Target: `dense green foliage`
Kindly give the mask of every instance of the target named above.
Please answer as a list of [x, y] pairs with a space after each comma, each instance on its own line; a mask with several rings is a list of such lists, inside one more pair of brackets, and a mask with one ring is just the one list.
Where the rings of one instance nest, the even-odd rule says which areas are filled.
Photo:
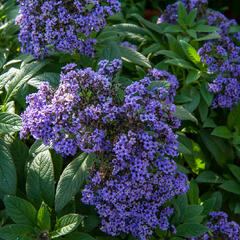
[[[26, 96], [37, 91], [42, 82], [48, 81], [54, 89], [59, 85], [61, 67], [73, 62], [77, 63], [79, 68], [91, 67], [95, 69], [99, 60], [123, 59], [123, 67], [117, 81], [119, 98], [123, 97], [124, 93], [123, 89], [134, 81], [138, 81], [147, 75], [148, 69], [155, 68], [168, 71], [176, 76], [180, 84], [174, 102], [177, 107], [176, 115], [181, 121], [181, 126], [177, 130], [180, 154], [175, 160], [180, 171], [188, 176], [190, 189], [187, 194], [180, 195], [168, 203], [175, 208], [169, 222], [176, 227], [177, 233], [157, 229], [150, 239], [166, 239], [177, 240], [200, 236], [210, 230], [205, 225], [208, 220], [208, 214], [213, 211], [226, 211], [230, 219], [236, 221], [239, 225], [240, 203], [240, 103], [231, 109], [211, 108], [213, 94], [206, 89], [210, 78], [207, 65], [201, 62], [198, 51], [203, 41], [218, 38], [217, 28], [207, 25], [200, 20], [196, 20], [194, 11], [187, 15], [184, 7], [179, 6], [179, 16], [177, 25], [166, 24], [156, 24], [156, 16], [149, 20], [144, 19], [144, 10], [147, 5], [160, 11], [166, 7], [168, 1], [122, 1], [122, 13], [109, 17], [107, 26], [95, 35], [98, 41], [94, 58], [82, 55], [57, 52], [43, 60], [36, 60], [33, 56], [21, 54], [18, 39], [19, 28], [14, 22], [18, 12], [18, 4], [11, 0], [0, 3], [0, 194], [0, 239], [5, 240], [57, 239], [80, 240], [134, 239], [131, 235], [122, 234], [116, 238], [108, 235], [99, 230], [100, 220], [93, 206], [85, 205], [81, 202], [81, 191], [86, 183], [89, 170], [93, 161], [92, 156], [79, 151], [76, 156], [63, 157], [52, 148], [32, 138], [20, 139], [19, 132], [22, 126], [21, 115], [27, 107]], [[128, 41], [137, 46], [137, 51], [120, 45], [124, 41]], [[156, 82], [156, 86], [162, 86], [163, 82]], [[238, 26], [231, 31], [240, 31]]]

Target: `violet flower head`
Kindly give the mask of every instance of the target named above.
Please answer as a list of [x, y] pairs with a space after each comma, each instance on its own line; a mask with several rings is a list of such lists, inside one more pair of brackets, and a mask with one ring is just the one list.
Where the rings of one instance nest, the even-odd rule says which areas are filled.
[[20, 29], [19, 40], [22, 44], [21, 51], [26, 54], [31, 54], [36, 58], [42, 58], [57, 50], [70, 53], [71, 54], [75, 51], [85, 55], [94, 56], [94, 46], [98, 41], [92, 37], [92, 33], [100, 31], [106, 24], [106, 18], [116, 13], [120, 12], [120, 2], [117, 0], [86, 0], [82, 1], [78, 0], [68, 1], [70, 0], [49, 0], [45, 1], [35, 0], [18, 0], [20, 7], [20, 15], [16, 19], [16, 23], [20, 25]]
[[228, 219], [228, 215], [224, 212], [212, 212], [208, 215], [210, 216], [210, 221], [205, 225], [211, 230], [211, 234], [207, 233], [199, 237], [193, 238], [190, 239], [193, 240], [210, 240], [214, 239], [231, 240], [239, 240], [240, 236], [240, 227], [236, 222], [232, 221], [230, 222]]

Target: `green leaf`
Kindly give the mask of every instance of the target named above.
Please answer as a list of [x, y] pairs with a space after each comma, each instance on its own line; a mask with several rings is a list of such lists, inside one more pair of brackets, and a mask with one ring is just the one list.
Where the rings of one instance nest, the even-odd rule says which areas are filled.
[[164, 55], [170, 58], [175, 58], [180, 59], [181, 57], [176, 53], [172, 51], [168, 50], [161, 50], [159, 51], [158, 51], [154, 54], [158, 55], [159, 54]]
[[178, 150], [179, 152], [184, 154], [191, 155], [192, 154], [191, 150], [186, 147], [185, 145], [180, 142], [178, 144]]
[[190, 70], [197, 70], [191, 63], [182, 59], [168, 59], [164, 61], [166, 62], [164, 63], [166, 63], [177, 66], [183, 68]]
[[186, 9], [183, 4], [183, 3], [179, 1], [178, 8], [178, 20], [179, 24], [183, 26], [184, 27], [185, 27], [188, 14], [187, 16], [187, 12]]
[[192, 99], [192, 101], [188, 103], [183, 104], [183, 107], [189, 111], [189, 112], [193, 112], [198, 106], [200, 102], [200, 96], [199, 91], [196, 87], [190, 86], [187, 87], [183, 89], [181, 94], [187, 96]]
[[51, 221], [49, 212], [47, 207], [45, 203], [43, 202], [39, 210], [38, 211], [37, 216], [37, 220], [38, 226], [39, 226], [41, 230], [50, 230], [51, 228]]
[[145, 56], [138, 52], [132, 49], [125, 47], [120, 47], [120, 51], [122, 59], [128, 62], [131, 62], [147, 68], [151, 68], [151, 65], [149, 61]]
[[239, 180], [240, 180], [240, 167], [236, 165], [232, 164], [228, 164], [228, 166], [233, 175]]
[[201, 61], [200, 57], [194, 47], [193, 47], [189, 44], [186, 42], [182, 40], [180, 40], [180, 43], [185, 53], [189, 60], [193, 62], [195, 64], [199, 64]]
[[187, 238], [200, 236], [205, 233], [209, 231], [209, 228], [204, 226], [200, 224], [194, 223], [185, 223], [178, 226], [177, 225], [176, 231], [177, 229], [177, 235], [180, 236], [185, 237]]
[[209, 92], [207, 88], [207, 84], [206, 82], [202, 82], [200, 87], [200, 91], [203, 98], [208, 105], [209, 106], [211, 106], [213, 98], [213, 93]]
[[12, 225], [7, 225], [3, 227], [0, 228], [0, 237], [5, 240], [32, 240], [32, 238], [26, 236], [32, 236], [30, 235], [35, 234], [34, 228], [28, 225], [20, 224], [10, 224]]
[[149, 54], [159, 52], [157, 51], [161, 50], [161, 46], [159, 44], [155, 43], [153, 44], [148, 47], [143, 49], [142, 54], [144, 55], [148, 55]]
[[115, 30], [117, 32], [122, 32], [124, 33], [129, 32], [137, 34], [146, 35], [148, 34], [148, 31], [145, 29], [135, 24], [129, 23], [123, 23], [119, 24], [116, 24], [111, 26], [110, 28]]
[[201, 24], [202, 25], [197, 25], [194, 29], [195, 31], [200, 32], [207, 32], [205, 33], [212, 32], [216, 32], [221, 31], [221, 29], [217, 27], [207, 25]]
[[208, 214], [212, 211], [213, 211], [216, 201], [217, 200], [216, 197], [213, 197], [207, 200], [203, 203], [203, 209], [204, 207], [202, 214], [203, 215], [208, 216]]
[[6, 104], [19, 90], [23, 85], [24, 84], [35, 74], [49, 62], [48, 60], [43, 60], [45, 61], [35, 61], [25, 65], [23, 67], [13, 79], [8, 83], [7, 88], [7, 92], [6, 96], [4, 100], [4, 104]]
[[240, 184], [237, 182], [233, 180], [228, 180], [226, 181], [218, 187], [220, 187], [220, 188], [232, 193], [240, 195]]
[[85, 153], [83, 153], [72, 161], [64, 170], [61, 176], [57, 186], [55, 201], [55, 207], [56, 211], [58, 211], [62, 209], [76, 194], [81, 188], [82, 187], [87, 175], [87, 170], [90, 166], [93, 160], [94, 155], [88, 155]]
[[[163, 33], [176, 33], [183, 32], [183, 29], [178, 25], [169, 24], [163, 29]], [[160, 24], [159, 24], [160, 26], [162, 25]]]
[[34, 159], [30, 166], [27, 177], [26, 188], [27, 195], [30, 200], [37, 206], [40, 206], [42, 201], [45, 201], [49, 206], [53, 206], [54, 200], [54, 171], [51, 156], [51, 155], [48, 149], [46, 151], [39, 153]]
[[235, 128], [240, 129], [240, 101], [231, 111], [228, 116], [228, 126], [233, 129]]
[[193, 178], [190, 182], [189, 190], [187, 194], [190, 202], [192, 204], [198, 204], [199, 202], [199, 190], [198, 186], [194, 180]]
[[240, 32], [240, 25], [233, 25], [235, 26], [231, 26], [229, 29], [228, 33], [236, 33]]
[[42, 83], [45, 82], [49, 82], [52, 87], [55, 88], [59, 85], [60, 79], [59, 74], [52, 72], [45, 72], [39, 75], [35, 76], [28, 81], [28, 85], [35, 86], [33, 87], [39, 88]]
[[111, 61], [112, 60], [116, 59], [120, 59], [121, 55], [120, 50], [120, 46], [114, 41], [109, 41], [105, 43], [101, 53], [100, 59], [106, 59]]
[[13, 132], [20, 131], [22, 127], [22, 124], [21, 117], [17, 115], [12, 113], [2, 112], [0, 114], [0, 133], [9, 133]]
[[197, 125], [198, 121], [188, 110], [187, 110], [182, 106], [178, 105], [180, 106], [176, 106], [176, 110], [175, 117], [179, 118], [181, 120], [187, 120], [195, 122]]
[[22, 141], [18, 138], [16, 138], [11, 144], [9, 147], [10, 152], [13, 160], [16, 167], [18, 183], [18, 186], [21, 186], [23, 190], [25, 187], [25, 165], [27, 161], [29, 158], [29, 151], [27, 145]]
[[197, 12], [198, 12], [197, 8], [196, 8], [192, 10], [187, 17], [186, 21], [187, 25], [191, 27], [193, 24], [197, 16]]
[[184, 212], [183, 221], [184, 222], [192, 218], [201, 214], [203, 210], [203, 207], [200, 205], [191, 205], [187, 206], [187, 207]]
[[11, 155], [7, 145], [6, 144], [1, 138], [0, 141], [0, 198], [3, 199], [4, 195], [9, 194], [15, 194], [16, 192], [17, 179], [15, 166]]
[[202, 37], [201, 37], [195, 40], [198, 41], [204, 41], [208, 40], [217, 39], [221, 37], [218, 33], [214, 32], [212, 33], [211, 33]]
[[218, 183], [222, 183], [223, 181], [224, 180], [215, 173], [211, 171], [205, 171], [201, 173], [196, 179], [197, 182], [206, 183], [213, 183], [217, 184]]
[[56, 227], [55, 225], [55, 230], [50, 234], [51, 236], [51, 238], [56, 238], [70, 233], [76, 229], [79, 225], [83, 219], [83, 216], [76, 214], [69, 214], [60, 218], [57, 222]]
[[75, 232], [69, 235], [64, 239], [68, 240], [95, 240], [95, 238], [94, 238], [90, 235], [86, 233]]
[[233, 136], [230, 130], [225, 126], [218, 126], [211, 132], [211, 136], [212, 135], [223, 138], [229, 139], [233, 137]]
[[8, 71], [0, 75], [0, 89], [2, 89], [5, 85], [8, 82], [17, 75], [20, 70], [19, 70], [15, 68], [10, 68]]
[[7, 48], [0, 48], [0, 68], [2, 68], [8, 57], [9, 53], [9, 49]]
[[5, 206], [7, 211], [8, 216], [10, 216], [13, 221], [18, 224], [25, 224], [34, 226], [36, 225], [37, 213], [37, 212], [33, 205], [27, 201], [18, 197], [12, 196], [5, 196], [4, 201]]
[[223, 166], [227, 163], [225, 162], [229, 162], [229, 163], [233, 161], [233, 153], [232, 149], [226, 142], [219, 138], [211, 135], [205, 130], [200, 130], [200, 135], [206, 147], [210, 152], [212, 154], [216, 161], [220, 166]]
[[222, 193], [218, 191], [216, 192], [212, 195], [212, 198], [216, 198], [216, 200], [215, 204], [213, 208], [214, 211], [219, 211], [221, 209], [222, 205]]
[[163, 29], [161, 28], [160, 24], [155, 24], [149, 21], [148, 21], [138, 14], [134, 14], [136, 13], [132, 14], [131, 13], [131, 17], [136, 18], [139, 22], [140, 23], [149, 29], [157, 33], [163, 34], [161, 33], [163, 33]]
[[202, 122], [205, 122], [206, 118], [207, 120], [208, 112], [208, 106], [205, 101], [201, 98], [200, 103], [198, 107], [199, 113], [200, 113], [200, 117]]
[[35, 141], [32, 146], [31, 146], [29, 151], [29, 155], [33, 155], [35, 157], [36, 155], [49, 149], [49, 146], [44, 145], [42, 141], [41, 140], [39, 141]]
[[203, 126], [205, 128], [215, 128], [217, 126], [213, 120], [214, 119], [208, 118], [207, 118], [204, 123]]
[[187, 85], [197, 81], [200, 77], [201, 75], [201, 73], [202, 72], [193, 70], [189, 72], [186, 79], [186, 83]]

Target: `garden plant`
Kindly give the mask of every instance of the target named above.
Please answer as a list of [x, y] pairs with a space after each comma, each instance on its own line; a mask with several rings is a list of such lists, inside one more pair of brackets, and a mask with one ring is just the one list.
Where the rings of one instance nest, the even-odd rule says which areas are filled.
[[4, 0], [0, 4], [0, 240], [46, 240], [50, 239], [85, 240], [240, 240], [240, 27], [234, 18], [236, 11], [227, 17], [221, 4], [206, 0], [152, 1], [114, 0]]

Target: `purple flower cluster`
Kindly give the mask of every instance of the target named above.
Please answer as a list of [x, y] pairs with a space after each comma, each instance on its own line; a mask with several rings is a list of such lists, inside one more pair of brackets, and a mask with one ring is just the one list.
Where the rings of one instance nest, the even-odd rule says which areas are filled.
[[189, 13], [191, 11], [195, 8], [199, 9], [198, 10], [198, 18], [199, 18], [204, 15], [205, 15], [208, 3], [208, 0], [180, 0], [171, 5], [168, 5], [157, 21], [158, 24], [165, 22], [166, 23], [175, 24], [177, 23], [178, 15], [178, 6], [181, 1]]
[[198, 52], [201, 58], [202, 62], [206, 63], [209, 67], [209, 73], [214, 76], [212, 81], [208, 87], [209, 91], [214, 93], [215, 95], [212, 105], [213, 108], [221, 107], [222, 108], [231, 108], [239, 102], [240, 96], [240, 47], [235, 44], [230, 37], [224, 36], [219, 39], [205, 43], [202, 48], [200, 48]]
[[[86, 152], [92, 152], [101, 151], [108, 147], [108, 140], [104, 141], [105, 135], [105, 130], [98, 128], [98, 124], [95, 124], [101, 116], [105, 125], [116, 113], [118, 109], [112, 106], [111, 93], [112, 84], [111, 81], [115, 73], [119, 71], [121, 67], [121, 60], [115, 60], [108, 64], [108, 61], [104, 60], [99, 63], [100, 67], [97, 73], [90, 68], [82, 69], [74, 69], [77, 64], [69, 64], [64, 67], [64, 71], [60, 76], [60, 86], [54, 91], [48, 83], [43, 83], [38, 92], [28, 96], [26, 100], [29, 105], [22, 115], [23, 127], [20, 133], [20, 137], [24, 138], [31, 134], [37, 140], [42, 140], [45, 145], [51, 145], [59, 153], [66, 155], [75, 155], [77, 151], [77, 147]], [[94, 129], [90, 132], [89, 128]]]
[[[22, 115], [23, 128], [20, 134], [22, 138], [30, 134], [37, 140], [41, 139], [46, 144], [51, 145], [56, 151], [65, 155], [75, 155], [78, 148], [87, 153], [94, 152], [99, 156], [101, 166], [96, 162], [91, 172], [89, 184], [85, 188], [82, 199], [84, 203], [94, 205], [102, 220], [102, 231], [106, 232], [111, 235], [117, 235], [121, 232], [129, 233], [146, 240], [153, 232], [156, 227], [166, 230], [172, 227], [169, 223], [168, 218], [174, 210], [164, 204], [178, 194], [185, 193], [188, 189], [186, 176], [176, 170], [176, 164], [171, 158], [178, 155], [178, 148], [177, 137], [172, 130], [179, 127], [180, 121], [174, 116], [175, 106], [172, 102], [178, 83], [175, 77], [164, 71], [160, 71], [156, 69], [150, 70], [147, 76], [138, 82], [133, 83], [125, 89], [125, 95], [123, 99], [118, 96], [118, 89], [114, 83], [114, 76], [121, 68], [121, 60], [115, 60], [111, 62], [103, 60], [99, 62], [99, 70], [96, 72], [89, 68], [83, 70], [77, 69], [75, 64], [70, 64], [64, 67], [59, 87], [54, 91], [47, 82], [41, 86], [38, 92], [27, 97], [28, 107]], [[167, 81], [170, 85], [169, 91], [154, 84], [160, 81]]]
[[134, 50], [137, 51], [137, 46], [134, 44], [129, 43], [131, 42], [125, 41], [121, 43], [120, 46], [122, 47], [126, 47]]
[[94, 46], [97, 42], [96, 39], [92, 38], [93, 32], [97, 32], [106, 26], [106, 18], [120, 11], [120, 2], [117, 0], [75, 0], [71, 1], [67, 0], [49, 0], [45, 1], [37, 0], [17, 0], [20, 4], [20, 15], [16, 18], [16, 22], [20, 25], [21, 31], [20, 29], [19, 40], [22, 45], [21, 49], [23, 53], [32, 55], [37, 58], [42, 58], [49, 55], [50, 51], [54, 51], [58, 50], [70, 53], [72, 54], [75, 50], [82, 54], [86, 55], [93, 56], [94, 52]]
[[[207, 10], [207, 0], [181, 0], [188, 12], [194, 8], [198, 8], [198, 18], [206, 19], [209, 25], [217, 27], [220, 29], [219, 33], [221, 37], [219, 39], [207, 41], [199, 50], [198, 52], [203, 63], [209, 66], [210, 79], [209, 80], [208, 90], [214, 93], [214, 99], [212, 105], [213, 108], [231, 108], [239, 102], [240, 98], [240, 50], [239, 46], [240, 40], [240, 33], [229, 34], [229, 28], [237, 24], [236, 20], [230, 20], [219, 12], [211, 10]], [[166, 9], [158, 20], [158, 23], [165, 22], [175, 24], [178, 18], [178, 6], [179, 2], [172, 5], [168, 5]]]
[[206, 233], [202, 236], [190, 239], [193, 240], [212, 240], [216, 239], [229, 240], [239, 240], [240, 238], [240, 227], [237, 223], [233, 221], [229, 222], [228, 219], [228, 215], [224, 212], [212, 212], [208, 215], [210, 216], [210, 221], [205, 225], [211, 229], [211, 233]]

